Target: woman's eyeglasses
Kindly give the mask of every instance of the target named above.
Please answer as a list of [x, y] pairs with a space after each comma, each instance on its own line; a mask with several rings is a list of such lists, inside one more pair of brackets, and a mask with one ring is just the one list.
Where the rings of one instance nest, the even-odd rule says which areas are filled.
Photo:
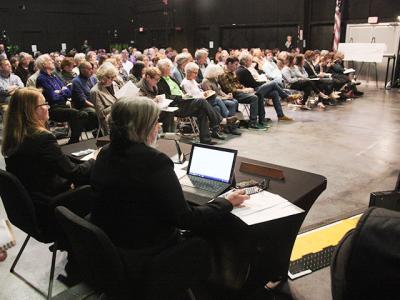
[[37, 105], [34, 107], [37, 108], [43, 106], [49, 106], [48, 102], [44, 102], [44, 103]]

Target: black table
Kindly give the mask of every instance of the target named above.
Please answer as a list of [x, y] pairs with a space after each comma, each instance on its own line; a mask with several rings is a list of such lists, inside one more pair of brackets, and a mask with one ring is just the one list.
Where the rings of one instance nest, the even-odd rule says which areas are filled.
[[[215, 233], [209, 239], [211, 244], [215, 246], [215, 252], [217, 257], [212, 279], [216, 282], [233, 289], [251, 288], [265, 283], [269, 280], [278, 280], [287, 278], [287, 274], [291, 253], [297, 234], [306, 215], [317, 198], [326, 188], [327, 183], [326, 178], [320, 175], [254, 160], [239, 156], [236, 161], [235, 174], [237, 182], [252, 178], [259, 181], [264, 178], [255, 175], [244, 173], [239, 170], [241, 162], [246, 162], [282, 170], [285, 176], [285, 180], [270, 180], [268, 191], [280, 195], [292, 203], [303, 209], [305, 213], [290, 216], [249, 226], [233, 215], [229, 215], [225, 228], [216, 228]], [[92, 139], [80, 143], [62, 146], [63, 152], [73, 158], [70, 153], [89, 148], [96, 149], [96, 141]], [[171, 157], [177, 153], [174, 141], [159, 140], [158, 149]], [[181, 143], [182, 152], [186, 154], [190, 153], [191, 145]], [[185, 193], [186, 200], [191, 201], [196, 195]]]

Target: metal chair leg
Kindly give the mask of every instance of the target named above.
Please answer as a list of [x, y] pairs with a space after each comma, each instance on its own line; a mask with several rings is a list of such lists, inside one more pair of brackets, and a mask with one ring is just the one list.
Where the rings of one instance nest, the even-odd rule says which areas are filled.
[[26, 246], [30, 238], [29, 234], [23, 244], [18, 254], [11, 267], [10, 272], [23, 281], [32, 288], [45, 297], [49, 300], [51, 299], [54, 277], [55, 269], [55, 265], [57, 249], [57, 244], [55, 241], [54, 246], [54, 247], [52, 255], [52, 260], [50, 272], [50, 277], [49, 281], [48, 292], [47, 294], [35, 286], [30, 282], [14, 270], [22, 254], [22, 253]]
[[47, 298], [49, 300], [52, 298], [52, 292], [54, 276], [55, 269], [55, 265], [57, 249], [57, 242], [55, 242], [52, 256], [52, 261], [51, 265], [49, 282]]
[[13, 273], [14, 273], [14, 270], [22, 254], [22, 253], [24, 250], [30, 238], [30, 235], [28, 235], [24, 241], [24, 242], [17, 255], [17, 256], [14, 261], [11, 267], [10, 272]]

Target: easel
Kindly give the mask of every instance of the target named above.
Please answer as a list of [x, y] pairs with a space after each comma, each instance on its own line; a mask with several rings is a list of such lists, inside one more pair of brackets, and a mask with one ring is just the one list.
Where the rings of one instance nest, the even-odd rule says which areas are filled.
[[[356, 73], [354, 77], [354, 78], [356, 81], [361, 72], [363, 68], [365, 62], [361, 62], [361, 66], [360, 67]], [[376, 86], [378, 89], [378, 80], [377, 63], [375, 62], [373, 62], [375, 69], [375, 76]], [[369, 83], [369, 79], [370, 71], [371, 62], [368, 62], [367, 71], [367, 84]], [[371, 44], [375, 43], [375, 37], [372, 37], [371, 42]]]

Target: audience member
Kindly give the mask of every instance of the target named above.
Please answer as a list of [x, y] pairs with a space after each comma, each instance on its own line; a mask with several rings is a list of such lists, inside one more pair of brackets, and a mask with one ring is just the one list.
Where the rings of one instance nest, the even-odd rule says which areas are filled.
[[176, 81], [177, 81], [180, 85], [185, 77], [185, 68], [187, 64], [193, 60], [193, 59], [190, 53], [186, 52], [181, 52], [183, 53], [178, 54], [175, 59], [176, 66], [173, 70], [172, 75]]
[[218, 130], [222, 117], [214, 111], [212, 107], [208, 102], [208, 101], [202, 98], [192, 99], [183, 99], [183, 92], [180, 87], [178, 82], [170, 76], [171, 72], [172, 64], [168, 59], [163, 59], [156, 63], [161, 72], [161, 78], [157, 85], [159, 94], [165, 94], [166, 98], [174, 100], [169, 106], [178, 106], [179, 108], [174, 114], [179, 117], [196, 116], [199, 126], [199, 132], [200, 142], [206, 144], [211, 144], [210, 128], [216, 128], [213, 130]]
[[141, 61], [137, 61], [133, 66], [131, 70], [130, 71], [129, 80], [130, 80], [135, 84], [141, 80], [143, 76], [145, 68], [145, 64]]
[[87, 114], [87, 121], [85, 125], [85, 130], [92, 130], [98, 127], [97, 115], [94, 106], [94, 101], [90, 97], [90, 90], [94, 87], [98, 80], [93, 75], [93, 65], [89, 62], [85, 61], [79, 65], [80, 75], [72, 80], [71, 93], [72, 94], [71, 101], [73, 107]]
[[57, 76], [53, 75], [54, 69], [54, 63], [48, 53], [37, 57], [36, 64], [40, 72], [36, 82], [36, 86], [42, 89], [43, 94], [50, 107], [49, 112], [51, 120], [58, 122], [68, 122], [71, 130], [71, 136], [68, 143], [75, 143], [79, 142], [79, 139], [84, 128], [84, 125], [86, 121], [86, 114], [70, 107], [67, 102], [71, 96], [71, 92], [68, 88]]
[[[290, 95], [285, 92], [276, 82], [264, 82], [256, 81], [253, 77], [248, 69], [252, 63], [252, 56], [248, 53], [243, 53], [239, 58], [240, 65], [237, 70], [236, 73], [240, 83], [244, 86], [248, 88], [254, 88], [256, 95], [262, 99], [268, 98], [272, 98], [272, 101], [279, 120], [286, 121], [291, 121], [292, 119], [284, 115], [280, 101], [280, 98], [284, 99], [288, 99]], [[259, 105], [259, 116], [265, 115], [264, 105]], [[262, 117], [261, 120], [259, 118], [259, 124], [262, 126], [266, 126]], [[261, 104], [261, 101], [258, 103]]]
[[19, 63], [17, 68], [15, 72], [15, 76], [16, 74], [20, 78], [25, 86], [28, 79], [32, 74], [29, 69], [29, 65], [32, 59], [32, 56], [29, 54], [25, 52], [21, 52], [19, 55]]
[[313, 82], [306, 78], [303, 75], [296, 71], [295, 64], [295, 57], [293, 54], [289, 54], [287, 58], [287, 63], [282, 70], [282, 74], [287, 87], [291, 89], [299, 90], [305, 92], [302, 100], [298, 99], [298, 104], [305, 105], [312, 91], [317, 95], [323, 99], [327, 99], [330, 98], [317, 88], [317, 87]]
[[109, 135], [109, 127], [107, 122], [109, 115], [111, 111], [111, 106], [118, 100], [115, 95], [119, 88], [118, 84], [114, 81], [118, 75], [118, 70], [112, 63], [108, 62], [104, 62], [98, 69], [96, 73], [97, 78], [98, 82], [90, 91], [90, 98], [94, 103], [96, 111], [102, 130], [105, 135]]
[[[207, 67], [204, 73], [204, 78], [201, 86], [204, 91], [211, 90], [215, 92], [217, 97], [223, 101], [223, 103], [228, 111], [228, 114], [225, 110], [220, 114], [224, 117], [230, 117], [234, 116], [238, 111], [238, 101], [233, 98], [233, 93], [227, 93], [223, 92], [219, 83], [218, 82], [218, 77], [224, 73], [223, 68], [219, 65], [211, 64], [207, 66]], [[226, 133], [231, 133], [235, 135], [241, 135], [236, 124], [226, 125], [224, 129]]]
[[[75, 68], [74, 67], [74, 61], [73, 59], [69, 57], [65, 57], [62, 61], [60, 66], [61, 68], [60, 78], [63, 82], [65, 85], [69, 86], [72, 82], [72, 81], [79, 73], [79, 70], [78, 73], [76, 73], [74, 72]], [[56, 71], [56, 70], [57, 69], [53, 70]]]
[[204, 77], [204, 72], [208, 65], [207, 60], [208, 62], [208, 51], [205, 49], [197, 49], [195, 53], [195, 62], [199, 67], [199, 71], [197, 75], [196, 80], [199, 83], [201, 83]]
[[130, 74], [130, 72], [133, 66], [132, 62], [129, 59], [129, 54], [127, 50], [125, 49], [121, 51], [121, 58], [123, 67], [127, 74]]
[[11, 73], [11, 65], [8, 59], [0, 59], [0, 103], [2, 104], [6, 104], [9, 102], [10, 98], [15, 92], [18, 88], [24, 87], [24, 85], [21, 80], [18, 76]]
[[5, 48], [4, 44], [0, 43], [0, 60], [5, 59], [7, 59], [8, 58]]
[[[265, 130], [265, 128], [257, 123], [257, 116], [262, 123], [264, 116], [265, 118], [264, 107], [264, 99], [257, 97], [254, 92], [254, 88], [245, 88], [239, 81], [236, 75], [236, 71], [239, 64], [239, 59], [233, 56], [229, 56], [226, 61], [226, 70], [224, 74], [220, 75], [219, 80], [222, 90], [226, 93], [232, 93], [233, 97], [238, 100], [239, 103], [250, 104], [250, 114], [249, 116], [250, 120], [249, 127], [250, 129]], [[259, 112], [259, 107], [261, 108], [260, 113]]]

